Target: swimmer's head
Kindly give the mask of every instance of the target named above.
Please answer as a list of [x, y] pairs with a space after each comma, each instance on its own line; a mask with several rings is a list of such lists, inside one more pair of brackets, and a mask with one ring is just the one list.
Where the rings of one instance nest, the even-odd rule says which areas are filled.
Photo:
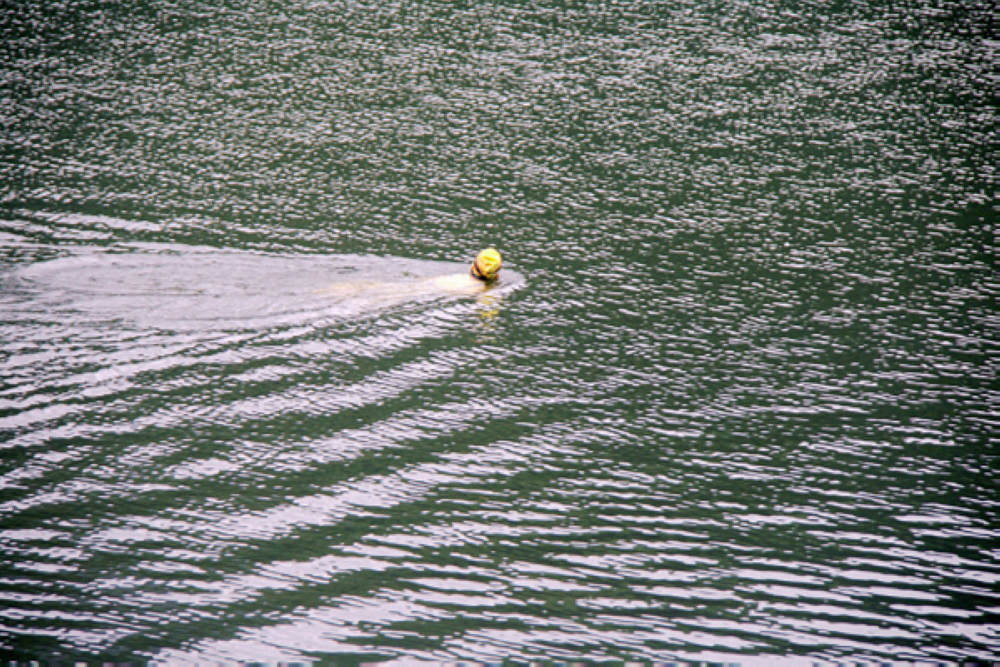
[[483, 250], [478, 254], [471, 267], [471, 274], [478, 279], [488, 282], [492, 282], [496, 280], [500, 269], [502, 265], [502, 259], [500, 254], [495, 248], [488, 248]]

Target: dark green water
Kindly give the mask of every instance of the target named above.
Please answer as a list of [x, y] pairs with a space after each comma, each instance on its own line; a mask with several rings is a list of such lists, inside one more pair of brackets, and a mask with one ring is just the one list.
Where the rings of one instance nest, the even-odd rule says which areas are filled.
[[[772, 2], [194, 3], [14, 2], [0, 10], [0, 650], [3, 660], [175, 662], [287, 661], [716, 660], [739, 663], [1000, 660], [1000, 539], [996, 428], [1000, 418], [996, 250], [997, 135], [995, 6], [973, 2]], [[483, 298], [393, 290], [464, 266], [488, 243], [506, 253], [503, 283]], [[369, 287], [326, 297], [315, 290], [346, 282]]]

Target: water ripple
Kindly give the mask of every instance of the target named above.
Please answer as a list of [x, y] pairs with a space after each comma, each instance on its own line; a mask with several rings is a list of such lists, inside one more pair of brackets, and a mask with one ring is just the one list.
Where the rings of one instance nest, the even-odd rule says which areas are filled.
[[[311, 0], [279, 6], [183, 5], [167, 0], [147, 7], [28, 3], [0, 18], [0, 571], [0, 653], [13, 661], [237, 662], [546, 660], [764, 662], [995, 661], [998, 576], [994, 456], [998, 401], [992, 192], [996, 190], [991, 86], [997, 51], [989, 9], [952, 3], [818, 5], [649, 3], [463, 7], [434, 0], [417, 5]], [[479, 298], [419, 291], [420, 279], [466, 271], [471, 252], [492, 243], [506, 252], [502, 284]]]

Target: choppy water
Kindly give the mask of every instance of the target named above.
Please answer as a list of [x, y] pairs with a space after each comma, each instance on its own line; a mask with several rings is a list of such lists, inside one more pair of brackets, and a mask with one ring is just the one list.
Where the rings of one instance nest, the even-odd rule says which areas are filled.
[[[758, 665], [785, 660], [1000, 660], [1000, 536], [997, 467], [996, 68], [995, 7], [974, 2], [836, 3], [643, 2], [149, 3], [136, 7], [74, 1], [6, 4], [0, 15], [0, 658], [113, 661], [716, 660]], [[487, 243], [505, 251], [504, 283], [481, 297], [407, 291], [416, 279], [459, 270]], [[316, 293], [348, 282], [357, 292]]]

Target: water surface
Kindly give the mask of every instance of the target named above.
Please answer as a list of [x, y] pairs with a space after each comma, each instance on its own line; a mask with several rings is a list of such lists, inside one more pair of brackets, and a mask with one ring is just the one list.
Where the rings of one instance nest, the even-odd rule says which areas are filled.
[[[0, 16], [0, 655], [8, 660], [174, 662], [281, 661], [712, 660], [734, 662], [1000, 660], [997, 469], [996, 43], [990, 6], [971, 3], [596, 2], [148, 4], [126, 7], [74, 1], [10, 6]], [[480, 297], [370, 291], [460, 270], [489, 243], [505, 252], [504, 284]], [[316, 289], [354, 282], [360, 291], [322, 296]]]

